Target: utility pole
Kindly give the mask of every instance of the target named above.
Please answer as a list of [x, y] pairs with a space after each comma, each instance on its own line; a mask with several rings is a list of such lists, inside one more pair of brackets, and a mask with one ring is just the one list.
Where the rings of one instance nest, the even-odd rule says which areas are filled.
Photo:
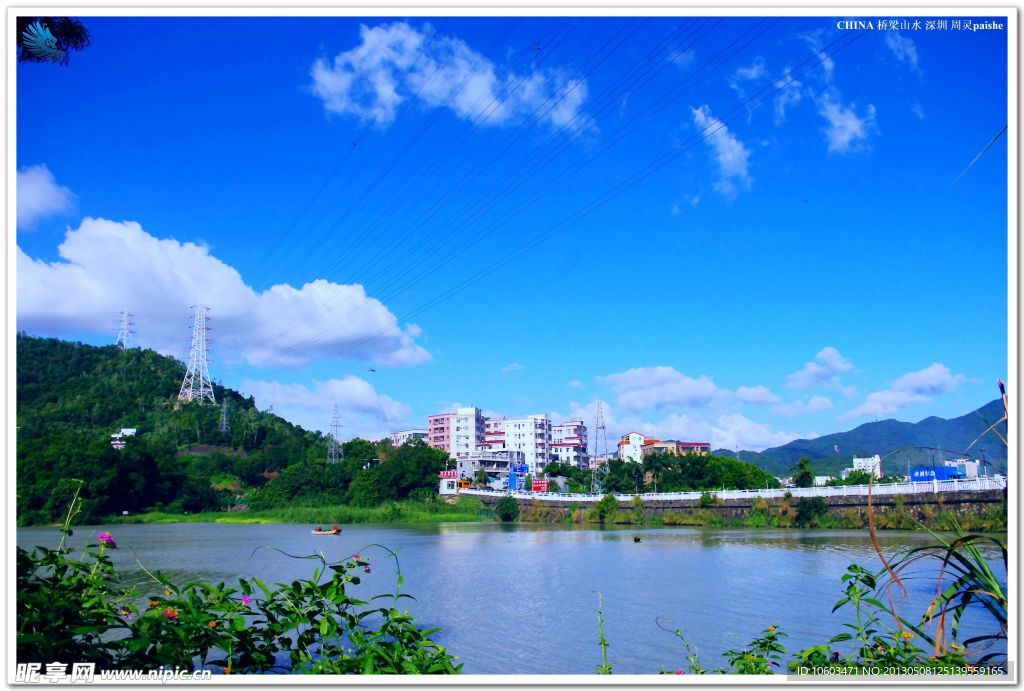
[[[608, 454], [607, 432], [603, 414], [602, 402], [598, 400], [596, 415], [596, 419], [594, 431], [594, 463], [592, 463], [591, 484], [591, 493], [599, 494], [603, 491], [604, 477], [609, 473], [607, 453]], [[596, 461], [603, 455], [605, 459], [601, 465]]]
[[228, 418], [228, 405], [227, 400], [224, 400], [222, 404], [222, 409], [219, 424], [219, 431], [224, 434], [230, 433], [230, 426]]
[[340, 444], [340, 432], [341, 426], [340, 417], [337, 404], [334, 404], [333, 412], [328, 439], [328, 446], [327, 463], [336, 463], [343, 460], [343, 450]]
[[126, 311], [122, 311], [120, 325], [118, 334], [116, 344], [123, 352], [129, 348], [130, 337], [134, 332], [132, 329], [133, 324], [132, 320], [133, 314]]
[[191, 401], [216, 403], [209, 371], [207, 349], [207, 333], [209, 329], [207, 325], [207, 312], [211, 308], [207, 306], [198, 305], [193, 307], [194, 314], [192, 340], [187, 370], [178, 396], [179, 400]]

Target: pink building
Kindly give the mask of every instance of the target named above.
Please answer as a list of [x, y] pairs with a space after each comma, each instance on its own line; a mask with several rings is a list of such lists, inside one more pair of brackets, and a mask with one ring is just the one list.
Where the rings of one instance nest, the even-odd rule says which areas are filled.
[[455, 412], [428, 416], [427, 443], [432, 447], [444, 450], [453, 456], [458, 453], [479, 450], [485, 446], [484, 424], [485, 419], [479, 409], [475, 407], [460, 408]]

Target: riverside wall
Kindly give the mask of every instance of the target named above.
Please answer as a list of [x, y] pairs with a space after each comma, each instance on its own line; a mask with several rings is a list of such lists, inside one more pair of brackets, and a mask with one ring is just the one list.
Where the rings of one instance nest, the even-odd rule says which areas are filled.
[[[1006, 490], [991, 490], [903, 494], [871, 497], [871, 503], [876, 517], [891, 513], [897, 513], [922, 521], [932, 521], [938, 514], [946, 513], [960, 516], [981, 515], [1006, 502]], [[646, 517], [663, 516], [668, 513], [685, 516], [689, 514], [716, 515], [725, 520], [746, 518], [754, 508], [775, 513], [794, 511], [799, 498], [743, 498], [736, 499], [714, 498], [712, 505], [701, 505], [701, 499], [644, 499], [643, 511]], [[522, 510], [543, 508], [545, 516], [552, 520], [569, 519], [578, 508], [586, 509], [594, 505], [568, 504], [562, 501], [524, 496], [515, 496]], [[869, 497], [861, 495], [822, 497], [829, 508], [829, 513], [848, 517], [857, 516], [866, 523]], [[501, 495], [477, 496], [489, 507], [495, 506]], [[621, 511], [633, 510], [630, 501], [620, 500], [618, 504]]]

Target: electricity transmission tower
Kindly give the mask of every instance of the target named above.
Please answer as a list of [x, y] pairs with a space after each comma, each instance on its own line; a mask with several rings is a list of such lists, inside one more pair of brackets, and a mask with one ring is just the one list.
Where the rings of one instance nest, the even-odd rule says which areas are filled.
[[132, 329], [133, 323], [132, 319], [133, 315], [126, 311], [122, 311], [120, 325], [116, 343], [123, 352], [130, 347], [129, 342], [130, 337], [134, 332]]
[[[594, 433], [594, 446], [591, 464], [592, 471], [591, 476], [591, 492], [600, 494], [603, 490], [604, 477], [609, 473], [608, 460], [608, 447], [606, 426], [604, 420], [602, 403], [598, 400]], [[597, 463], [602, 456], [604, 457], [604, 463]]]
[[343, 458], [343, 450], [340, 443], [340, 434], [341, 424], [337, 403], [334, 406], [330, 430], [328, 437], [328, 448], [327, 463], [334, 463], [340, 462]]
[[194, 315], [192, 339], [187, 371], [183, 380], [179, 395], [178, 400], [216, 403], [208, 366], [207, 347], [207, 313], [209, 306], [193, 306]]
[[222, 404], [222, 410], [218, 428], [221, 433], [227, 434], [230, 430], [230, 426], [228, 418], [228, 405], [227, 400], [224, 400]]

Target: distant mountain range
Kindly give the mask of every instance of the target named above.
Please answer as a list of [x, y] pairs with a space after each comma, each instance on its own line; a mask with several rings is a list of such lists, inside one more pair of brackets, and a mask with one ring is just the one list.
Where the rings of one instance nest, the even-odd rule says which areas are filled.
[[[777, 475], [786, 475], [791, 467], [803, 456], [809, 457], [815, 470], [823, 474], [833, 474], [850, 465], [852, 456], [886, 455], [907, 447], [928, 447], [954, 453], [965, 450], [993, 423], [1004, 415], [1002, 400], [995, 399], [975, 411], [953, 419], [929, 417], [917, 423], [902, 422], [892, 419], [866, 423], [846, 432], [834, 433], [812, 439], [798, 439], [781, 446], [767, 449], [761, 452], [739, 451], [739, 459], [759, 466]], [[970, 456], [983, 458], [991, 465], [989, 472], [1007, 472], [1007, 447], [991, 432], [971, 448]], [[931, 462], [943, 453], [933, 450], [913, 450], [893, 454], [888, 465], [883, 462], [883, 469], [891, 474], [906, 474], [905, 466]], [[716, 455], [736, 457], [736, 453], [725, 450], [715, 450]], [[998, 429], [1006, 437], [1005, 421]], [[838, 455], [835, 450], [837, 444], [840, 451]]]

